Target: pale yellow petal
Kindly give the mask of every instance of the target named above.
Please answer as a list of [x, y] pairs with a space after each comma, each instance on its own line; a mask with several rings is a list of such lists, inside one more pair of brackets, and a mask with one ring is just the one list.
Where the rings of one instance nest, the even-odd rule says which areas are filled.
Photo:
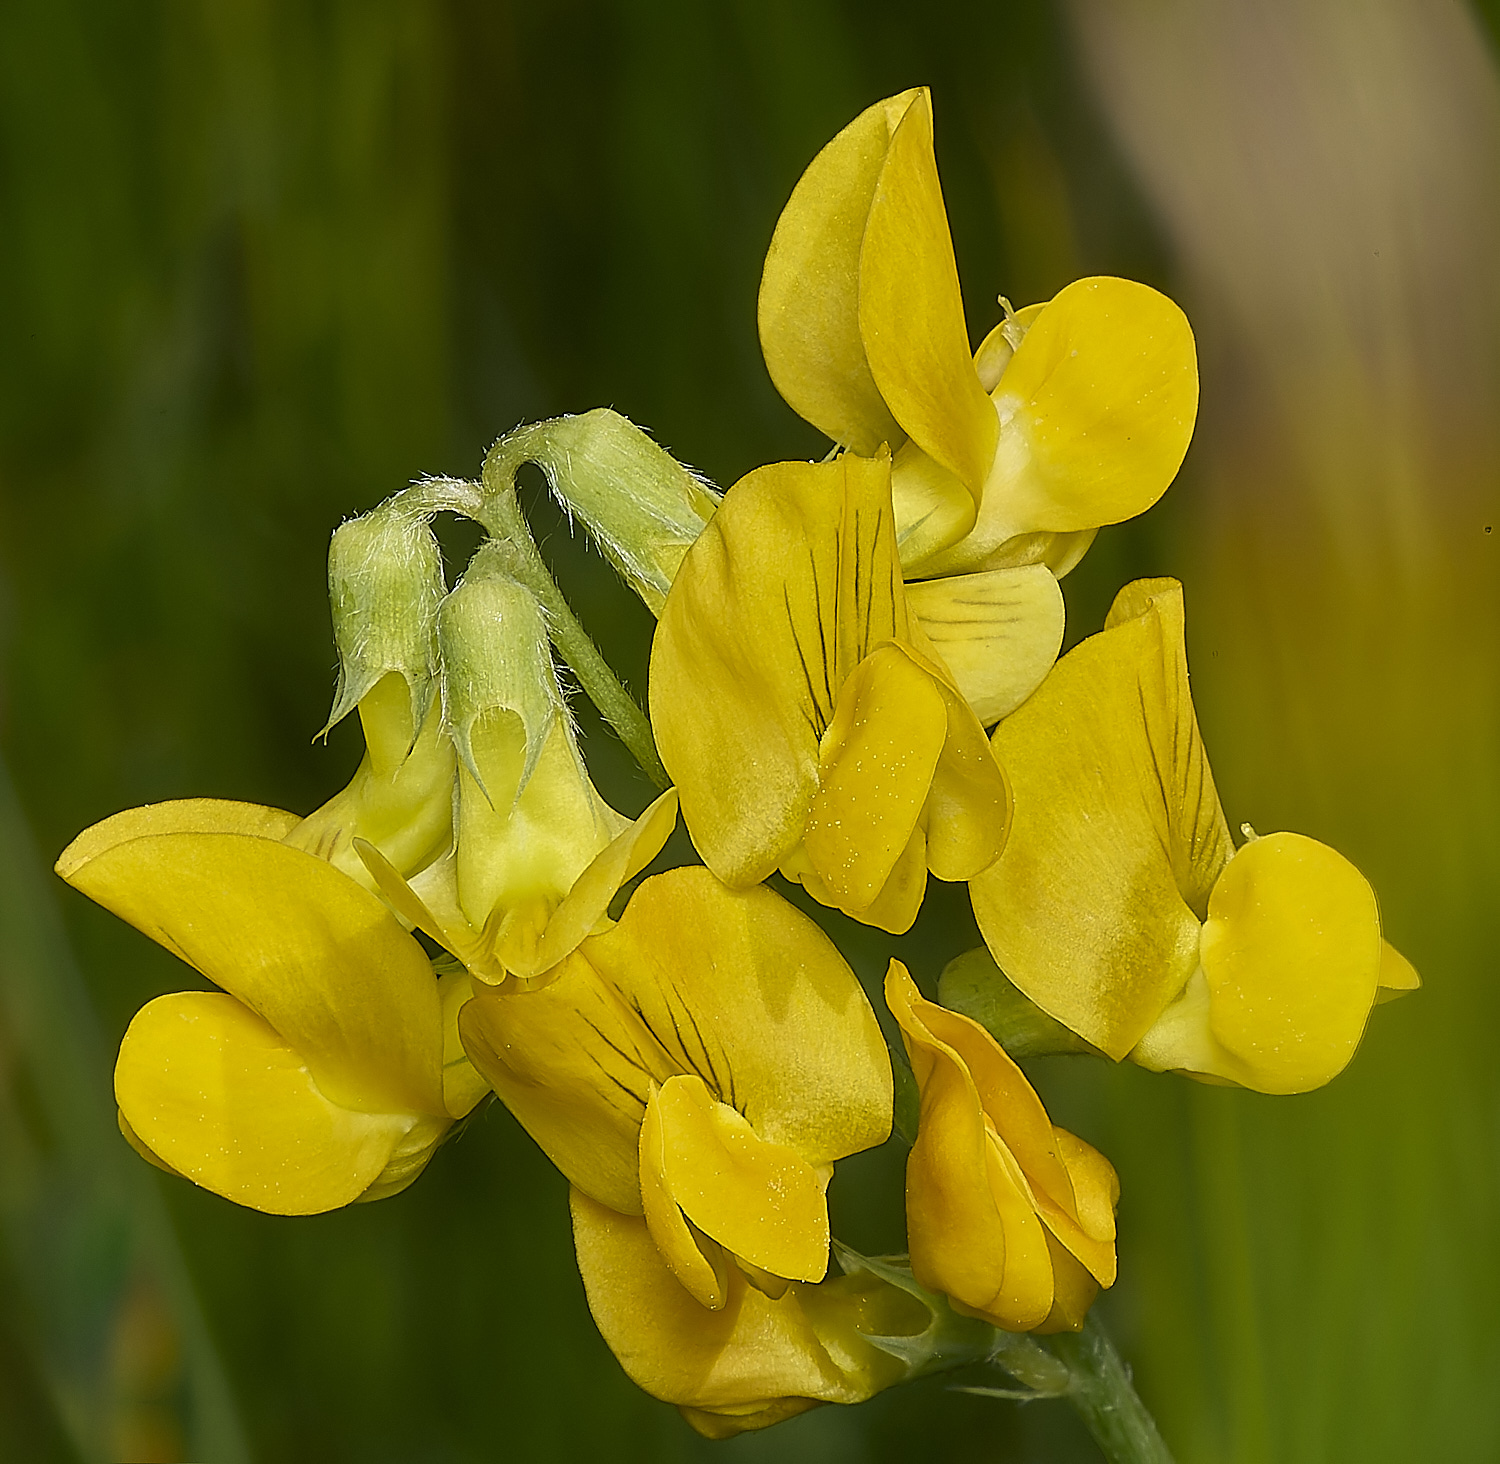
[[1062, 658], [1038, 691], [994, 732], [993, 748], [1011, 783], [1016, 806], [1008, 840], [999, 860], [970, 884], [975, 912], [987, 944], [1004, 972], [1032, 1001], [1095, 1046], [1118, 1059], [1130, 1051], [1187, 983], [1198, 962], [1198, 934], [1211, 889], [1232, 848], [1193, 714], [1182, 635], [1181, 588], [1173, 581], [1140, 581], [1122, 591], [1105, 629]]
[[144, 836], [177, 833], [231, 833], [276, 840], [282, 839], [302, 822], [296, 814], [260, 805], [214, 799], [186, 799], [154, 804], [123, 811], [88, 828], [67, 846], [56, 862], [56, 873], [72, 883], [72, 874], [103, 852], [127, 841]]
[[436, 977], [425, 955], [378, 898], [320, 859], [265, 838], [223, 833], [172, 833], [133, 838], [98, 853], [69, 872], [70, 883], [174, 952], [258, 1013], [301, 1055], [330, 1099], [356, 1109], [446, 1114], [441, 1095], [442, 1036]]
[[1332, 848], [1300, 835], [1280, 832], [1254, 840], [1234, 854], [1214, 887], [1202, 939], [1202, 963], [1210, 994], [1209, 1021], [1214, 1035], [1244, 1069], [1225, 1074], [1265, 1092], [1302, 1092], [1322, 1085], [1343, 1069], [1355, 1051], [1375, 996], [1383, 958], [1375, 894], [1359, 871]]
[[789, 406], [833, 439], [869, 457], [884, 443], [897, 448], [903, 436], [872, 379], [859, 329], [859, 263], [866, 222], [893, 131], [918, 94], [914, 88], [869, 107], [820, 152], [798, 182], [778, 222], [766, 258], [757, 306], [761, 345], [772, 380]]
[[909, 610], [982, 724], [989, 725], [1010, 714], [1036, 690], [1058, 657], [1064, 633], [1064, 604], [1056, 576], [1045, 566], [1039, 564], [911, 583], [905, 588]]
[[236, 1203], [274, 1214], [313, 1214], [337, 1208], [356, 1199], [379, 1178], [396, 1149], [419, 1122], [416, 1114], [353, 1111], [329, 1101], [300, 1057], [267, 1023], [233, 997], [219, 993], [185, 993], [157, 998], [136, 1015], [122, 1043], [115, 1075], [115, 1095], [128, 1128], [163, 1164]]
[[606, 918], [607, 908], [621, 887], [647, 866], [660, 851], [675, 827], [678, 807], [676, 789], [668, 789], [592, 860], [556, 909], [546, 927], [531, 971], [517, 966], [518, 974], [529, 976], [546, 971], [572, 951]]
[[925, 89], [914, 99], [893, 134], [869, 212], [860, 259], [859, 323], [871, 374], [893, 416], [925, 452], [962, 481], [977, 505], [995, 453], [1000, 424], [973, 365], [952, 243], [934, 157], [931, 104]]

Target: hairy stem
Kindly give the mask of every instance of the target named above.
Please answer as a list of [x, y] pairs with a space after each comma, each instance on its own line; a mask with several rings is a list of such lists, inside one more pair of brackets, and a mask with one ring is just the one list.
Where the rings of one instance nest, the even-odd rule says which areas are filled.
[[615, 674], [569, 606], [536, 547], [512, 486], [487, 495], [474, 515], [489, 533], [504, 559], [506, 571], [535, 597], [544, 609], [553, 643], [601, 714], [615, 730], [642, 769], [657, 787], [665, 790], [671, 782], [662, 765], [646, 715]]
[[1068, 1367], [1071, 1381], [1064, 1395], [1084, 1422], [1110, 1464], [1172, 1464], [1172, 1457], [1151, 1415], [1135, 1391], [1126, 1368], [1102, 1324], [1091, 1314], [1079, 1334], [1060, 1333], [1049, 1339], [1053, 1351]]

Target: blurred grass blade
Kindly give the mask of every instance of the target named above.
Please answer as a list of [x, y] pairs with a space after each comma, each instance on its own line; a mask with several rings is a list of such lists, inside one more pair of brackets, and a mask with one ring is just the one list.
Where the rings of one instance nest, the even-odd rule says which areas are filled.
[[29, 1346], [65, 1433], [83, 1461], [180, 1458], [246, 1464], [251, 1457], [233, 1400], [153, 1177], [118, 1137], [108, 1085], [109, 1060], [83, 983], [74, 965], [46, 876], [33, 850], [8, 774], [0, 763], [0, 1072], [0, 1240], [13, 1272], [20, 1314], [13, 1321], [20, 1340]]

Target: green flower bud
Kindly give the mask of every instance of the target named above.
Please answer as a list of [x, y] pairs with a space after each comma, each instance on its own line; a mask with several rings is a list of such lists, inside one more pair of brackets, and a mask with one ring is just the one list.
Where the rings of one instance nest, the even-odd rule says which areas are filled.
[[340, 662], [338, 686], [324, 733], [360, 704], [383, 677], [393, 673], [404, 681], [407, 693], [405, 714], [378, 728], [365, 727], [371, 758], [382, 773], [401, 761], [413, 743], [430, 704], [436, 667], [436, 612], [445, 592], [440, 552], [425, 516], [388, 504], [339, 526], [330, 540], [329, 585], [334, 634]]
[[653, 613], [658, 615], [682, 559], [718, 506], [718, 494], [624, 417], [605, 407], [577, 416], [567, 416], [520, 428], [495, 443], [483, 469], [486, 489], [491, 495], [509, 489], [521, 464], [533, 461], [542, 468], [550, 488], [570, 514], [582, 521], [607, 558]]
[[464, 918], [475, 931], [487, 931], [489, 943], [508, 969], [524, 964], [540, 941], [550, 916], [591, 861], [627, 824], [601, 800], [588, 778], [552, 663], [544, 614], [531, 593], [496, 567], [504, 561], [499, 545], [481, 548], [465, 577], [443, 603], [438, 618], [444, 715], [460, 764], [457, 832], [456, 897]]

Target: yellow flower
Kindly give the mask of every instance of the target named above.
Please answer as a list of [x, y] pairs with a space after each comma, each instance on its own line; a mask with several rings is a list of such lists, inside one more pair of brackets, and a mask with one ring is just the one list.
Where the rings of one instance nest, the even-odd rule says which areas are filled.
[[978, 1024], [921, 997], [903, 964], [892, 960], [886, 979], [886, 1001], [900, 1026], [920, 1092], [920, 1126], [907, 1167], [907, 1222], [912, 1274], [924, 1287], [947, 1294], [958, 1306], [1009, 1331], [1078, 1330], [1099, 1287], [1112, 1285], [1116, 1274], [1114, 1207], [1118, 1198], [1118, 1181], [1108, 1161], [1089, 1145], [1054, 1125], [1020, 1069]]
[[826, 464], [782, 463], [759, 469], [735, 485], [683, 561], [663, 610], [653, 645], [650, 688], [652, 720], [663, 762], [677, 784], [688, 829], [709, 867], [732, 887], [752, 886], [779, 867], [821, 902], [893, 932], [909, 929], [923, 898], [928, 870], [947, 881], [969, 878], [994, 860], [1004, 840], [1008, 794], [975, 715], [908, 612], [892, 528], [888, 459], [844, 455]]
[[778, 1297], [769, 1296], [736, 1271], [727, 1273], [724, 1304], [715, 1311], [701, 1306], [676, 1280], [653, 1241], [646, 1221], [611, 1210], [575, 1188], [571, 1195], [576, 1252], [591, 1311], [604, 1338], [632, 1380], [655, 1397], [676, 1404], [697, 1431], [715, 1439], [768, 1426], [822, 1403], [854, 1404], [909, 1376], [909, 1366], [868, 1338], [918, 1334], [930, 1321], [922, 1304], [866, 1270], [815, 1284], [792, 1282]]
[[446, 742], [457, 750], [457, 787], [450, 781], [443, 800], [457, 831], [448, 856], [423, 866], [413, 878], [372, 841], [356, 838], [352, 846], [392, 909], [451, 951], [477, 978], [495, 984], [510, 975], [532, 978], [552, 967], [594, 930], [607, 926], [606, 910], [617, 889], [655, 857], [676, 823], [676, 794], [664, 793], [634, 822], [616, 813], [598, 794], [588, 776], [556, 676], [541, 610], [527, 589], [496, 570], [482, 548], [462, 582], [443, 602], [437, 618]]
[[1122, 589], [1101, 631], [1064, 657], [1029, 703], [995, 730], [993, 745], [1015, 786], [1016, 816], [1003, 857], [971, 884], [974, 908], [987, 944], [1004, 974], [1043, 1010], [1110, 1057], [1279, 1094], [1315, 1089], [1340, 1072], [1353, 1055], [1374, 1001], [1419, 984], [1413, 969], [1383, 941], [1375, 895], [1359, 871], [1331, 848], [1298, 834], [1277, 833], [1234, 848], [1205, 754], [1188, 689], [1181, 586], [1173, 580], [1141, 580]]
[[274, 1214], [310, 1214], [396, 1192], [415, 1179], [452, 1123], [470, 1110], [485, 1091], [457, 1045], [455, 1011], [470, 985], [462, 973], [439, 981], [421, 949], [377, 898], [326, 862], [281, 842], [300, 822], [294, 815], [269, 808], [210, 800], [190, 800], [131, 809], [85, 831], [60, 857], [57, 871], [73, 885], [143, 931], [223, 989], [161, 996], [137, 1013], [122, 1042], [114, 1080], [122, 1132], [147, 1158], [233, 1201]]
[[700, 866], [656, 875], [638, 887], [617, 926], [584, 942], [535, 989], [483, 991], [460, 1012], [461, 1039], [474, 1065], [578, 1190], [620, 1215], [643, 1216], [646, 1232], [676, 1280], [706, 1308], [721, 1310], [738, 1294], [735, 1268], [770, 1296], [780, 1296], [790, 1281], [819, 1281], [827, 1270], [829, 1239], [825, 1190], [834, 1160], [884, 1141], [890, 1130], [892, 1091], [888, 1055], [873, 1014], [852, 972], [816, 925], [763, 887], [733, 893]]
[[953, 250], [934, 159], [931, 102], [923, 87], [872, 105], [821, 151], [792, 192], [768, 251], [759, 302], [760, 339], [773, 381], [793, 409], [838, 442], [868, 457], [884, 443], [896, 451], [893, 485], [901, 559], [908, 573], [925, 577], [1045, 562], [1061, 574], [1077, 560], [1099, 526], [1134, 517], [1156, 501], [1180, 467], [1196, 416], [1197, 380], [1193, 336], [1179, 308], [1150, 288], [1118, 278], [1075, 281], [1049, 303], [1010, 313], [971, 356]]

